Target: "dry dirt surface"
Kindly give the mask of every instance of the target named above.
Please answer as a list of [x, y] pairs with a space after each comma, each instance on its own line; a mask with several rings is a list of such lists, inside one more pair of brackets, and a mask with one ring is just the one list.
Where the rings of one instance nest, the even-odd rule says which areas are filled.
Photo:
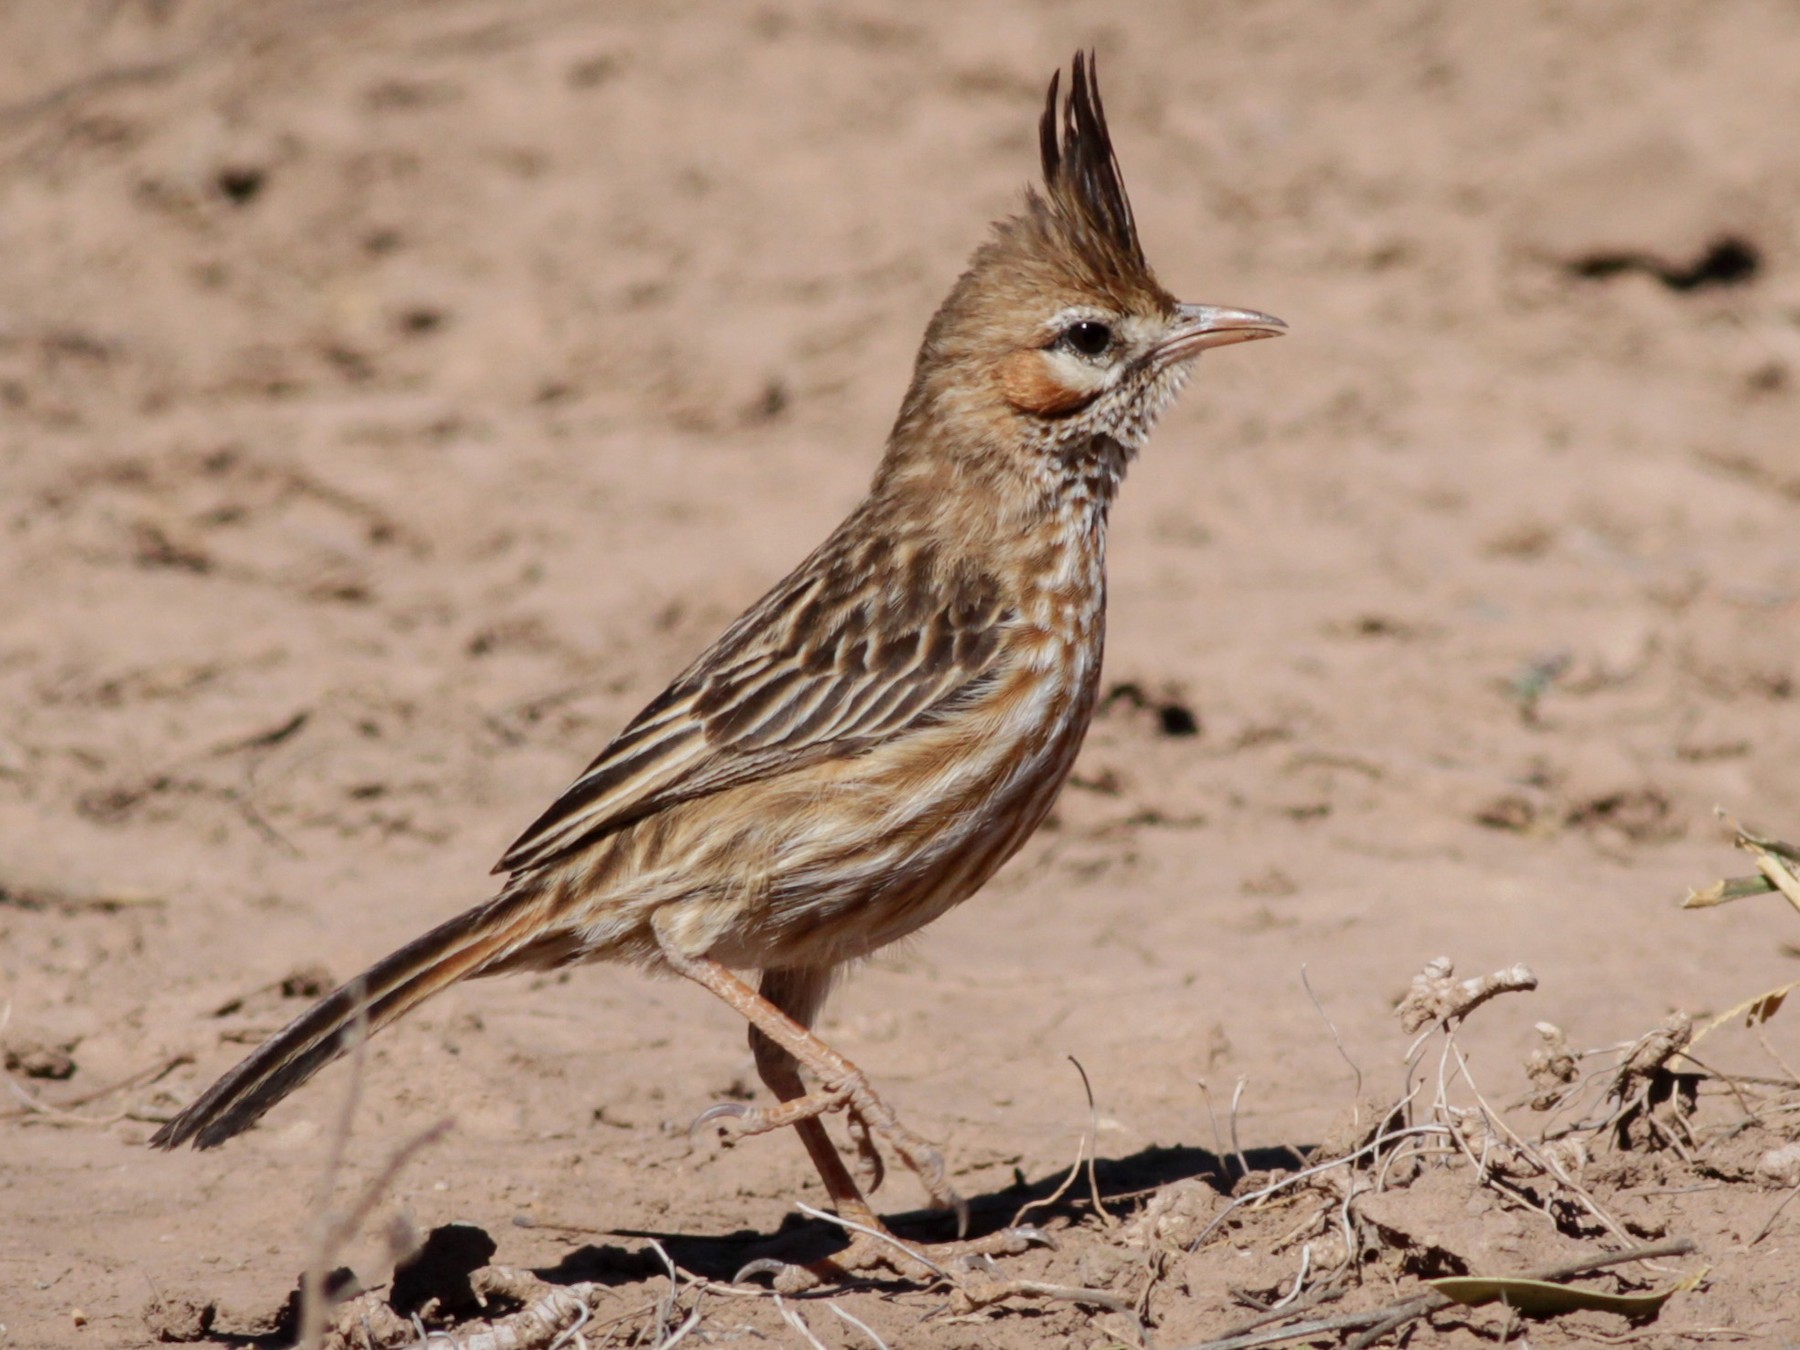
[[[26, 0], [0, 7], [0, 860], [0, 1347], [286, 1344], [308, 1265], [344, 1271], [316, 1306], [332, 1345], [709, 1344], [960, 1347], [1260, 1344], [1792, 1345], [1800, 1319], [1799, 1016], [1719, 1017], [1800, 975], [1797, 916], [1776, 897], [1683, 911], [1687, 888], [1755, 870], [1713, 808], [1775, 835], [1800, 836], [1800, 239], [1800, 11], [1781, 2], [1371, 3], [607, 4], [594, 0]], [[751, 1259], [818, 1256], [839, 1240], [795, 1140], [689, 1137], [697, 1112], [757, 1088], [739, 1022], [701, 990], [608, 967], [466, 985], [429, 1004], [216, 1153], [151, 1153], [150, 1132], [323, 987], [487, 893], [492, 860], [627, 718], [852, 505], [874, 465], [924, 324], [974, 244], [1035, 172], [1034, 124], [1049, 72], [1093, 44], [1148, 253], [1178, 295], [1281, 314], [1290, 337], [1208, 356], [1115, 511], [1106, 704], [1052, 824], [973, 902], [846, 982], [821, 1027], [943, 1151], [984, 1232], [1025, 1208], [1058, 1244], [979, 1269], [782, 1298], [728, 1282]], [[1443, 1308], [1431, 1278], [1526, 1273], [1658, 1303]], [[906, 1175], [876, 1197], [905, 1235], [948, 1236]], [[1524, 964], [1537, 982], [1470, 1011], [1456, 985]]]

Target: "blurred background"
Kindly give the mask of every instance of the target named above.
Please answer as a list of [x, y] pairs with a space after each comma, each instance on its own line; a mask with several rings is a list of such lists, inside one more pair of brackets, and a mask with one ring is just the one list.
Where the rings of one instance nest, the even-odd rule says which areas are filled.
[[[1541, 1018], [1588, 1044], [1635, 1036], [1673, 1007], [1715, 1011], [1800, 973], [1776, 907], [1679, 913], [1685, 889], [1740, 870], [1713, 807], [1790, 838], [1800, 828], [1796, 382], [1800, 369], [1800, 8], [1645, 0], [1455, 6], [1417, 0], [942, 4], [27, 0], [0, 8], [0, 970], [8, 1048], [63, 1056], [36, 1089], [65, 1097], [147, 1073], [105, 1129], [5, 1129], [0, 1282], [30, 1276], [40, 1312], [79, 1303], [125, 1336], [148, 1276], [252, 1299], [297, 1268], [296, 1190], [342, 1089], [329, 1077], [224, 1156], [153, 1158], [136, 1146], [164, 1115], [332, 980], [486, 893], [486, 867], [627, 717], [850, 508], [874, 467], [926, 321], [984, 231], [1035, 174], [1035, 123], [1050, 72], [1092, 45], [1147, 254], [1178, 296], [1280, 314], [1286, 339], [1208, 356], [1115, 511], [1107, 704], [1053, 825], [976, 901], [848, 983], [824, 1026], [981, 1190], [1063, 1166], [1087, 1113], [1064, 1055], [1094, 1076], [1106, 1158], [1214, 1140], [1194, 1081], [1248, 1079], [1238, 1130], [1258, 1148], [1318, 1137], [1352, 1079], [1298, 979], [1302, 964], [1353, 1058], [1387, 1075], [1401, 1045], [1387, 1008], [1423, 960], [1448, 952], [1468, 975], [1523, 960], [1541, 991], [1469, 1037], [1507, 1092]], [[810, 1174], [781, 1139], [722, 1153], [669, 1132], [750, 1074], [739, 1025], [702, 995], [613, 970], [460, 988], [373, 1046], [363, 1130], [380, 1140], [455, 1108], [460, 1127], [402, 1198], [425, 1220], [557, 1205], [599, 1225], [775, 1228]]]

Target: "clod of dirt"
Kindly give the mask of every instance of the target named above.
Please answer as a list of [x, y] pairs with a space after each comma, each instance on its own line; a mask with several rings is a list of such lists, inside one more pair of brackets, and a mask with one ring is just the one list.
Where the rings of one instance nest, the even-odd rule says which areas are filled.
[[309, 965], [295, 969], [273, 984], [263, 986], [228, 1000], [211, 1011], [214, 1017], [231, 1016], [248, 1010], [268, 1011], [275, 995], [282, 999], [317, 998], [330, 991], [336, 985], [329, 971], [321, 965]]
[[1102, 715], [1115, 712], [1120, 708], [1149, 713], [1154, 717], [1157, 730], [1162, 735], [1170, 737], [1191, 737], [1200, 735], [1201, 723], [1197, 714], [1178, 697], [1171, 695], [1154, 696], [1138, 683], [1128, 681], [1117, 684], [1104, 695], [1100, 707]]
[[1404, 1124], [1401, 1111], [1391, 1103], [1385, 1104], [1365, 1095], [1341, 1113], [1326, 1130], [1319, 1143], [1308, 1154], [1309, 1165], [1345, 1157], [1365, 1147], [1382, 1134], [1399, 1130]]
[[1164, 735], [1174, 737], [1186, 737], [1198, 735], [1200, 730], [1199, 722], [1193, 711], [1178, 703], [1169, 702], [1162, 705], [1158, 710], [1158, 714], [1161, 730]]
[[284, 977], [278, 985], [283, 998], [317, 998], [329, 991], [335, 984], [328, 970], [322, 966], [310, 965], [295, 970]]
[[1582, 279], [1604, 279], [1635, 272], [1651, 276], [1671, 290], [1683, 293], [1704, 288], [1744, 284], [1754, 278], [1762, 267], [1762, 252], [1752, 243], [1736, 235], [1722, 235], [1714, 239], [1690, 264], [1674, 263], [1650, 253], [1626, 250], [1593, 252], [1573, 259], [1566, 265], [1568, 273]]
[[6, 1047], [3, 1065], [7, 1071], [28, 1078], [59, 1081], [69, 1079], [75, 1074], [77, 1067], [69, 1052], [74, 1048], [72, 1044], [60, 1047], [38, 1042], [23, 1042]]
[[1787, 389], [1792, 380], [1787, 366], [1778, 360], [1772, 360], [1760, 363], [1743, 378], [1746, 392], [1753, 396], [1775, 395]]
[[1790, 1143], [1764, 1153], [1757, 1163], [1756, 1170], [1759, 1175], [1780, 1186], [1788, 1187], [1800, 1185], [1800, 1143]]
[[780, 417], [791, 404], [792, 396], [787, 386], [781, 379], [769, 378], [755, 396], [746, 403], [740, 414], [740, 421], [748, 425], [772, 421]]
[[265, 187], [267, 179], [266, 171], [256, 166], [244, 165], [228, 165], [220, 170], [215, 179], [215, 185], [220, 194], [235, 206], [245, 206], [255, 199]]
[[1482, 1217], [1469, 1212], [1469, 1195], [1466, 1180], [1449, 1171], [1431, 1171], [1404, 1190], [1373, 1191], [1356, 1199], [1355, 1214], [1372, 1228], [1381, 1245], [1398, 1258], [1401, 1270], [1425, 1279], [1467, 1274], [1473, 1268], [1467, 1252], [1479, 1247]]
[[1489, 828], [1524, 834], [1552, 832], [1558, 828], [1614, 832], [1634, 843], [1663, 842], [1681, 837], [1686, 831], [1669, 798], [1657, 788], [1644, 787], [1605, 793], [1560, 807], [1545, 797], [1512, 792], [1493, 799], [1474, 812], [1474, 822]]
[[153, 1297], [143, 1310], [144, 1321], [158, 1341], [182, 1343], [200, 1341], [211, 1331], [218, 1310], [213, 1302], [181, 1297], [169, 1298]]
[[138, 521], [131, 528], [133, 558], [138, 565], [147, 569], [166, 568], [201, 574], [212, 572], [214, 566], [212, 558], [196, 544], [177, 538], [161, 524], [148, 521]]
[[1539, 814], [1537, 803], [1523, 795], [1507, 794], [1490, 801], [1475, 813], [1475, 822], [1488, 828], [1523, 833], [1531, 831], [1538, 824]]
[[1403, 1028], [1411, 1034], [1433, 1023], [1447, 1023], [1465, 1018], [1475, 1009], [1498, 995], [1509, 992], [1528, 992], [1537, 989], [1537, 977], [1527, 966], [1520, 964], [1487, 975], [1458, 981], [1454, 977], [1454, 965], [1448, 957], [1438, 957], [1428, 962], [1413, 979], [1408, 992], [1395, 1009]]
[[1502, 529], [1489, 537], [1482, 545], [1482, 551], [1486, 556], [1526, 561], [1542, 558], [1557, 541], [1557, 531], [1554, 526], [1539, 520], [1524, 520]]
[[395, 325], [403, 335], [416, 337], [431, 334], [443, 328], [448, 321], [448, 313], [433, 305], [422, 304], [407, 307], [396, 316]]
[[1422, 635], [1421, 626], [1388, 614], [1376, 613], [1363, 613], [1346, 622], [1330, 625], [1328, 631], [1345, 637], [1369, 639], [1411, 640]]
[[[302, 1308], [305, 1300], [305, 1277], [303, 1276], [274, 1316], [271, 1334], [285, 1339], [281, 1343], [289, 1343], [295, 1338], [300, 1328]], [[348, 1267], [339, 1266], [327, 1273], [321, 1285], [325, 1306], [329, 1308], [362, 1296], [364, 1291], [354, 1271]]]
[[1250, 1195], [1278, 1181], [1285, 1173], [1272, 1170], [1255, 1169], [1245, 1172], [1232, 1184], [1229, 1193], [1232, 1198], [1237, 1199]]
[[623, 64], [615, 55], [601, 54], [580, 60], [568, 68], [565, 79], [571, 89], [592, 89], [608, 81], [622, 70]]
[[1139, 1215], [1128, 1224], [1124, 1235], [1126, 1241], [1140, 1241], [1146, 1245], [1164, 1244], [1187, 1246], [1227, 1202], [1216, 1186], [1206, 1180], [1187, 1178], [1159, 1188]]
[[1274, 897], [1285, 897], [1299, 893], [1299, 885], [1293, 878], [1279, 867], [1272, 866], [1261, 873], [1244, 879], [1240, 884], [1239, 890], [1246, 895]]
[[1655, 842], [1677, 838], [1684, 832], [1682, 823], [1673, 817], [1673, 807], [1666, 795], [1654, 788], [1635, 788], [1601, 795], [1575, 805], [1567, 814], [1566, 825], [1580, 829], [1606, 828], [1618, 832], [1634, 843]]
[[1579, 1073], [1578, 1059], [1568, 1045], [1565, 1033], [1553, 1023], [1540, 1022], [1534, 1027], [1544, 1044], [1532, 1052], [1526, 1062], [1526, 1074], [1537, 1091], [1530, 1101], [1531, 1109], [1538, 1111], [1550, 1110], [1562, 1100], [1566, 1089], [1577, 1081]]

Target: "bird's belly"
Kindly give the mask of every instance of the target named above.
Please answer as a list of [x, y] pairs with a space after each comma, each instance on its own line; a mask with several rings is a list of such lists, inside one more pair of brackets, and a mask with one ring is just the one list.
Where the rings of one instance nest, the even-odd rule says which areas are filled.
[[661, 965], [661, 942], [741, 968], [827, 966], [862, 957], [930, 923], [979, 889], [1037, 829], [1057, 799], [1087, 730], [1097, 694], [1100, 648], [1097, 631], [1053, 637], [1047, 624], [1040, 642], [979, 702], [932, 726], [910, 730], [862, 754], [827, 761], [668, 807], [567, 858], [534, 879], [548, 907], [564, 916], [554, 932], [507, 965], [538, 967], [600, 958]]

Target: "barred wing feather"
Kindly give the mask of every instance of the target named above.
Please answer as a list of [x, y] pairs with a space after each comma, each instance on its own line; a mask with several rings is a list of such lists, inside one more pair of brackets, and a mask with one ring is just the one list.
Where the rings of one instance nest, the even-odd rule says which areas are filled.
[[494, 871], [515, 873], [542, 866], [593, 840], [675, 804], [834, 758], [857, 755], [888, 739], [939, 721], [978, 697], [997, 678], [1007, 629], [1015, 620], [989, 578], [961, 576], [944, 588], [921, 587], [916, 557], [887, 585], [870, 559], [847, 554], [820, 567], [803, 565], [744, 616], [628, 726], [506, 853]]

